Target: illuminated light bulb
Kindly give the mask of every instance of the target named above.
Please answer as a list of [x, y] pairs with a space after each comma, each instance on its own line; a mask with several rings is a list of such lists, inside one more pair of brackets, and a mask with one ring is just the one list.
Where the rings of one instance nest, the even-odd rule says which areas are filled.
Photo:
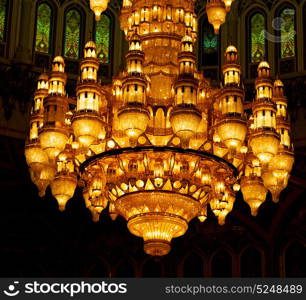
[[90, 0], [90, 7], [93, 12], [94, 12], [96, 21], [99, 21], [101, 17], [102, 12], [106, 10], [108, 5], [109, 0]]
[[235, 0], [223, 0], [224, 3], [226, 8], [226, 11], [229, 12], [231, 8], [231, 6], [234, 1]]
[[265, 187], [261, 178], [256, 176], [250, 176], [248, 177], [244, 176], [241, 180], [241, 189], [243, 196], [245, 202], [249, 204], [251, 211], [252, 216], [256, 216], [258, 212], [258, 210], [262, 203], [265, 202], [267, 193], [267, 189]]
[[225, 23], [226, 15], [226, 9], [224, 4], [225, 3], [220, 0], [208, 0], [206, 6], [206, 10], [208, 18], [209, 23], [213, 25], [215, 34], [219, 34], [219, 30], [221, 25]]
[[248, 147], [244, 146], [243, 145], [240, 149], [240, 151], [242, 154], [246, 154], [248, 151]]
[[211, 175], [209, 170], [207, 169], [203, 169], [202, 172], [201, 181], [203, 185], [205, 190], [208, 191], [210, 191], [211, 187]]
[[200, 213], [198, 217], [199, 221], [202, 223], [206, 221], [207, 217], [207, 206], [205, 206], [201, 208]]
[[241, 187], [240, 188], [240, 184], [236, 183], [235, 183], [233, 187], [233, 189], [236, 193], [237, 192], [239, 191]]
[[117, 211], [116, 213], [115, 205], [112, 203], [110, 203], [109, 206], [109, 213], [112, 220], [115, 221], [118, 216]]

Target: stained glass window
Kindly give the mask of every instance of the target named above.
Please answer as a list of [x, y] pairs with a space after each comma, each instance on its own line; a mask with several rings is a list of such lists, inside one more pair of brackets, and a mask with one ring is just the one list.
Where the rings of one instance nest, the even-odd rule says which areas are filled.
[[264, 15], [260, 13], [257, 13], [252, 16], [250, 21], [251, 25], [251, 62], [253, 63], [257, 63], [261, 61], [265, 56], [266, 49], [265, 28], [265, 19]]
[[65, 20], [65, 33], [64, 52], [64, 56], [69, 57], [67, 58], [77, 59], [79, 58], [80, 48], [81, 26], [81, 16], [79, 12], [75, 9], [71, 9], [67, 12]]
[[6, 16], [6, 11], [7, 11], [6, 7], [7, 1], [5, 0], [0, 0], [0, 42], [3, 42], [5, 38]]
[[219, 40], [218, 35], [215, 35], [214, 32], [213, 25], [209, 24], [207, 20], [206, 19], [203, 23], [203, 36], [202, 43], [203, 49], [203, 60], [202, 58], [203, 63], [202, 64], [206, 66], [211, 66], [218, 65], [218, 56]]
[[52, 20], [52, 13], [51, 9], [49, 5], [45, 3], [43, 3], [38, 6], [37, 13], [36, 30], [35, 47], [35, 51], [46, 53], [49, 53], [50, 51], [51, 28]]
[[100, 59], [102, 63], [109, 63], [110, 61], [110, 43], [111, 23], [110, 19], [107, 15], [103, 14], [102, 15], [100, 21], [96, 22], [95, 39], [97, 46], [97, 50], [98, 56]]
[[285, 9], [281, 11], [280, 15], [279, 15], [281, 23], [280, 25], [281, 43], [281, 58], [290, 58], [295, 56], [295, 38], [296, 34], [295, 27], [295, 10], [291, 8], [285, 8]]

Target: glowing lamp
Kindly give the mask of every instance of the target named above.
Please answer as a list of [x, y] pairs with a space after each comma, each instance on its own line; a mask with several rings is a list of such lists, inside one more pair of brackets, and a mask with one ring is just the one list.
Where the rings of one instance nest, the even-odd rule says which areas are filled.
[[[190, 201], [189, 197], [183, 195], [170, 193], [159, 191], [146, 191], [139, 193], [132, 193], [128, 195], [120, 197], [115, 203], [117, 211], [128, 221], [128, 228], [132, 234], [144, 238], [144, 251], [148, 254], [156, 256], [166, 255], [171, 249], [170, 244], [171, 240], [184, 234], [188, 227], [188, 222], [198, 214], [200, 209], [200, 203], [195, 201]], [[133, 206], [133, 210], [128, 208]]]
[[208, 18], [209, 23], [213, 25], [215, 34], [219, 34], [219, 30], [221, 25], [225, 23], [226, 15], [226, 9], [224, 4], [225, 3], [220, 0], [208, 0], [206, 6], [206, 10]]
[[252, 135], [250, 141], [250, 145], [254, 154], [256, 155], [263, 164], [266, 164], [270, 162], [273, 157], [277, 154], [279, 145], [279, 138], [277, 134], [273, 132], [259, 132], [259, 133]]
[[56, 199], [58, 201], [59, 209], [60, 211], [64, 211], [67, 201], [73, 197], [75, 189], [77, 185], [77, 179], [75, 175], [73, 174], [57, 174], [51, 184], [51, 190], [52, 194]]
[[101, 118], [97, 114], [82, 112], [84, 113], [76, 114], [73, 118], [72, 126], [74, 134], [81, 146], [82, 147], [87, 148], [91, 145], [95, 143], [99, 139], [103, 139], [105, 136], [105, 131], [104, 124]]
[[102, 12], [106, 10], [108, 5], [109, 0], [90, 0], [90, 7], [93, 12], [94, 12], [96, 21], [99, 21], [101, 17]]
[[48, 164], [48, 157], [46, 153], [44, 152], [39, 144], [40, 143], [30, 143], [32, 144], [27, 144], [25, 148], [25, 155], [27, 164], [30, 168], [40, 170], [44, 165]]
[[42, 148], [47, 154], [50, 160], [55, 160], [55, 159], [60, 152], [65, 148], [66, 143], [68, 139], [67, 134], [65, 130], [57, 129], [44, 129], [39, 136], [40, 142]]
[[180, 137], [183, 141], [187, 141], [193, 136], [194, 136], [197, 130], [202, 119], [202, 115], [200, 111], [198, 109], [191, 105], [192, 106], [184, 105], [178, 105], [171, 111], [170, 120], [173, 131], [176, 135]]
[[39, 196], [42, 197], [45, 195], [46, 188], [47, 188], [54, 178], [56, 170], [55, 169], [52, 165], [46, 164], [48, 165], [43, 165], [39, 170], [37, 169], [30, 168], [30, 171], [31, 179], [35, 184], [37, 187], [39, 192]]
[[225, 118], [225, 119], [221, 121], [218, 125], [217, 130], [218, 130], [218, 134], [222, 142], [226, 145], [228, 149], [237, 149], [241, 147], [244, 142], [245, 138], [246, 138], [247, 130], [246, 122], [243, 120], [239, 118]]
[[262, 175], [263, 180], [266, 187], [271, 193], [273, 202], [277, 203], [279, 200], [280, 193], [281, 193], [283, 189], [287, 186], [289, 177], [288, 175], [285, 177], [280, 178], [275, 176], [272, 170], [265, 170]]
[[258, 212], [258, 210], [262, 203], [265, 202], [267, 193], [267, 189], [265, 187], [261, 178], [256, 176], [246, 176], [241, 179], [241, 189], [243, 196], [245, 202], [249, 204], [251, 211], [252, 216], [256, 216]]
[[148, 110], [143, 107], [142, 105], [138, 105], [134, 104], [135, 105], [130, 105], [126, 106], [119, 110], [118, 115], [120, 126], [124, 131], [130, 139], [135, 140], [143, 133], [144, 133], [147, 127], [149, 120], [149, 114]]
[[223, 0], [223, 1], [225, 5], [226, 11], [229, 12], [231, 8], [231, 6], [234, 1], [235, 0]]

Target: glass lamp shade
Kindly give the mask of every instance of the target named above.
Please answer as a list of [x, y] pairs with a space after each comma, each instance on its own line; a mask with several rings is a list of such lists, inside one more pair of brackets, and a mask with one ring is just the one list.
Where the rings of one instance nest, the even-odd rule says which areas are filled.
[[98, 115], [84, 112], [77, 114], [73, 117], [72, 124], [73, 131], [76, 138], [81, 146], [81, 147], [86, 148], [93, 144], [99, 139], [103, 139], [105, 136], [105, 131], [104, 124], [102, 120]]
[[279, 138], [277, 134], [273, 132], [260, 132], [251, 136], [250, 141], [250, 145], [254, 154], [255, 155], [256, 155], [263, 164], [266, 164], [270, 162], [273, 157], [277, 154], [280, 141], [279, 142]]
[[135, 140], [146, 130], [149, 120], [149, 114], [148, 110], [139, 105], [140, 106], [133, 106], [126, 106], [119, 110], [118, 115], [120, 126], [125, 132], [130, 139], [135, 139]]
[[260, 177], [254, 176], [250, 176], [248, 177], [246, 176], [241, 178], [241, 189], [243, 196], [245, 202], [250, 206], [252, 216], [256, 216], [257, 215], [260, 205], [266, 200], [267, 190], [263, 183], [262, 179]]
[[199, 214], [201, 203], [190, 199], [190, 197], [176, 193], [157, 191], [147, 192], [132, 193], [124, 196], [115, 201], [116, 211], [124, 217], [128, 222], [128, 228], [131, 233], [144, 239], [144, 249], [147, 254], [158, 256], [166, 255], [170, 250], [170, 243], [173, 238], [183, 235], [186, 231], [188, 227], [188, 222]]
[[51, 184], [51, 190], [52, 194], [56, 199], [58, 202], [59, 208], [62, 212], [65, 208], [66, 204], [70, 198], [72, 198], [74, 194], [75, 189], [77, 185], [77, 177], [73, 174], [57, 174]]
[[55, 160], [55, 159], [60, 152], [64, 150], [66, 143], [68, 139], [66, 132], [64, 130], [56, 129], [44, 129], [40, 134], [39, 136], [40, 142], [42, 148], [47, 154], [50, 160]]
[[273, 171], [273, 175], [278, 178], [282, 179], [286, 178], [291, 171], [293, 166], [294, 160], [294, 156], [292, 152], [287, 150], [283, 150], [276, 154], [273, 158], [269, 164], [269, 169]]
[[194, 136], [197, 130], [202, 119], [202, 115], [200, 111], [193, 106], [190, 106], [178, 105], [171, 111], [170, 120], [173, 131], [176, 135], [180, 137], [183, 141], [187, 141], [188, 140], [193, 136]]
[[215, 34], [219, 34], [220, 26], [225, 23], [226, 15], [227, 14], [225, 6], [223, 2], [220, 1], [222, 0], [210, 0], [206, 5], [206, 10], [208, 18], [209, 23], [213, 25], [215, 33]]
[[219, 123], [217, 128], [218, 134], [222, 142], [230, 149], [235, 149], [240, 148], [246, 138], [247, 130], [246, 122], [240, 119], [236, 118], [237, 119], [226, 119], [222, 121]]
[[271, 193], [273, 202], [277, 203], [279, 200], [279, 196], [281, 192], [286, 186], [288, 182], [288, 177], [281, 178], [275, 177], [273, 171], [265, 170], [267, 171], [263, 172], [262, 176], [264, 184], [266, 187]]
[[42, 197], [45, 195], [46, 188], [47, 188], [54, 178], [56, 170], [55, 170], [54, 166], [47, 164], [48, 165], [43, 165], [41, 169], [37, 170], [30, 168], [30, 171], [31, 179], [37, 187], [39, 192], [39, 196]]
[[90, 7], [93, 12], [94, 12], [96, 21], [99, 21], [101, 17], [102, 12], [106, 10], [108, 5], [109, 0], [90, 0]]
[[30, 144], [27, 144], [25, 148], [25, 155], [27, 164], [30, 168], [40, 170], [44, 164], [45, 165], [48, 164], [48, 158], [47, 154], [43, 151], [39, 143], [34, 143]]

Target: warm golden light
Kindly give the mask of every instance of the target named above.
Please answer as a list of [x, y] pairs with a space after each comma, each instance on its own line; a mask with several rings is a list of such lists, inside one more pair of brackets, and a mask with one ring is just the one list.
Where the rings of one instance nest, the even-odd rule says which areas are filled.
[[225, 23], [226, 13], [226, 8], [224, 2], [221, 0], [207, 0], [206, 9], [207, 14], [209, 23], [211, 23], [212, 24], [214, 28], [215, 34], [219, 34], [220, 26]]
[[[287, 186], [294, 160], [291, 130], [283, 84], [279, 79], [272, 81], [270, 65], [266, 62], [261, 62], [258, 67], [258, 76], [255, 82], [256, 100], [246, 105], [242, 70], [237, 48], [230, 44], [224, 53], [223, 80], [220, 88], [213, 87], [197, 68], [195, 45], [197, 37], [197, 20], [194, 10], [194, 1], [124, 0], [119, 19], [129, 45], [126, 55], [126, 68], [114, 77], [111, 84], [101, 85], [98, 79], [100, 63], [97, 57], [97, 46], [92, 40], [86, 43], [83, 57], [80, 62], [80, 72], [75, 98], [69, 98], [65, 90], [67, 78], [64, 59], [59, 56], [54, 58], [51, 72], [39, 76], [29, 123], [29, 133], [25, 148], [25, 155], [32, 181], [37, 187], [41, 197], [45, 194], [46, 188], [50, 186], [52, 195], [57, 199], [60, 210], [64, 210], [68, 201], [73, 198], [76, 187], [81, 188], [84, 200], [94, 222], [98, 222], [102, 213], [106, 208], [114, 221], [119, 215], [126, 220], [129, 232], [144, 239], [144, 252], [150, 255], [161, 256], [169, 253], [172, 239], [184, 235], [192, 218], [197, 218], [201, 222], [205, 222], [209, 206], [221, 226], [225, 224], [228, 214], [232, 211], [237, 193], [240, 189], [245, 201], [250, 205], [252, 215], [256, 215], [269, 190], [275, 202], [279, 200], [280, 193]], [[209, 21], [218, 32], [233, 1], [209, 0], [206, 7]], [[91, 1], [91, 7], [99, 18], [108, 1]]]
[[241, 189], [244, 199], [249, 205], [251, 210], [251, 215], [256, 216], [259, 208], [266, 198], [267, 190], [265, 187], [261, 178], [252, 175], [252, 176], [247, 177], [243, 177], [241, 181]]
[[93, 11], [94, 12], [96, 21], [99, 21], [101, 16], [102, 12], [106, 10], [108, 5], [109, 0], [90, 0], [90, 7]]
[[226, 11], [229, 12], [231, 8], [231, 6], [234, 1], [235, 0], [223, 0], [224, 3], [226, 8]]

